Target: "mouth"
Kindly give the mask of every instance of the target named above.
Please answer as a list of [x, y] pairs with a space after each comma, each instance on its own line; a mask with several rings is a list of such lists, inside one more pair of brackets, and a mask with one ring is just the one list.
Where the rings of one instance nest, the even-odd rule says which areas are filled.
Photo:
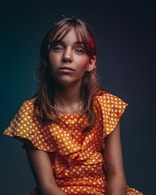
[[73, 69], [69, 67], [61, 67], [60, 66], [59, 71], [64, 72], [74, 72], [74, 69]]

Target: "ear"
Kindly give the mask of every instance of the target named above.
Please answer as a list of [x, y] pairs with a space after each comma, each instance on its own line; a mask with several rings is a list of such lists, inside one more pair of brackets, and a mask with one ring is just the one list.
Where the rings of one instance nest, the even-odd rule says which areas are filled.
[[90, 62], [88, 66], [87, 71], [90, 72], [94, 69], [96, 68], [96, 56], [93, 56], [90, 60]]

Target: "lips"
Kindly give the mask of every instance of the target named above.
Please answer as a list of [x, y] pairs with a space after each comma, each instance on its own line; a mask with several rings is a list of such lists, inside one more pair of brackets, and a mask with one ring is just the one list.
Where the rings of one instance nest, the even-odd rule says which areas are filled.
[[64, 72], [73, 72], [75, 70], [69, 67], [61, 67], [60, 66], [59, 71]]

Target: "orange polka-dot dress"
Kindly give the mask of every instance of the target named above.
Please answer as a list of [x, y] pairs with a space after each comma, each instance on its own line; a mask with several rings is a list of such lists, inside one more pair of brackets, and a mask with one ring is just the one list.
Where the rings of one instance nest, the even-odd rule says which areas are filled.
[[[105, 147], [105, 137], [111, 133], [115, 128], [121, 117], [127, 105], [126, 103], [119, 98], [105, 91], [101, 91], [101, 94], [94, 98], [94, 108], [97, 116], [95, 126], [90, 130], [84, 133], [83, 131], [88, 125], [87, 117], [85, 113], [64, 114], [60, 114], [60, 125], [53, 122], [49, 123], [43, 125], [39, 119], [34, 114], [34, 105], [31, 101], [27, 100], [21, 105], [9, 126], [3, 133], [8, 136], [23, 138], [28, 140], [32, 143], [34, 147], [40, 150], [46, 151], [49, 153], [57, 185], [68, 195], [106, 195], [106, 181], [105, 170], [106, 172], [105, 162], [102, 153]], [[132, 188], [127, 188], [127, 195], [132, 194], [136, 195], [140, 193]], [[32, 195], [38, 195], [37, 190], [33, 190]]]

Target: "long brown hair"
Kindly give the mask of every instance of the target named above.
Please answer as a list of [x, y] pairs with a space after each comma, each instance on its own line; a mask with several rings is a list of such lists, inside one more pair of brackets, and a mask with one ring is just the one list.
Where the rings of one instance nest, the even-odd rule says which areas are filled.
[[[93, 33], [92, 32], [86, 22], [85, 22], [80, 19], [73, 17], [70, 18], [64, 18], [54, 24], [44, 38], [41, 45], [40, 52], [40, 59], [38, 67], [38, 72], [39, 88], [37, 92], [35, 103], [35, 113], [44, 120], [51, 120], [57, 122], [58, 120], [57, 114], [54, 108], [54, 96], [55, 82], [51, 76], [49, 72], [49, 62], [48, 55], [51, 48], [57, 41], [63, 39], [68, 32], [74, 27], [76, 33], [77, 39], [82, 41], [84, 45], [87, 55], [91, 58], [96, 55], [96, 45]], [[97, 85], [97, 81], [96, 68], [90, 72], [86, 72], [82, 80], [82, 84], [80, 90], [81, 99], [83, 100], [84, 108], [84, 112], [87, 114], [89, 123], [89, 128], [93, 127], [95, 120], [95, 114], [93, 106], [93, 97], [94, 97]]]

